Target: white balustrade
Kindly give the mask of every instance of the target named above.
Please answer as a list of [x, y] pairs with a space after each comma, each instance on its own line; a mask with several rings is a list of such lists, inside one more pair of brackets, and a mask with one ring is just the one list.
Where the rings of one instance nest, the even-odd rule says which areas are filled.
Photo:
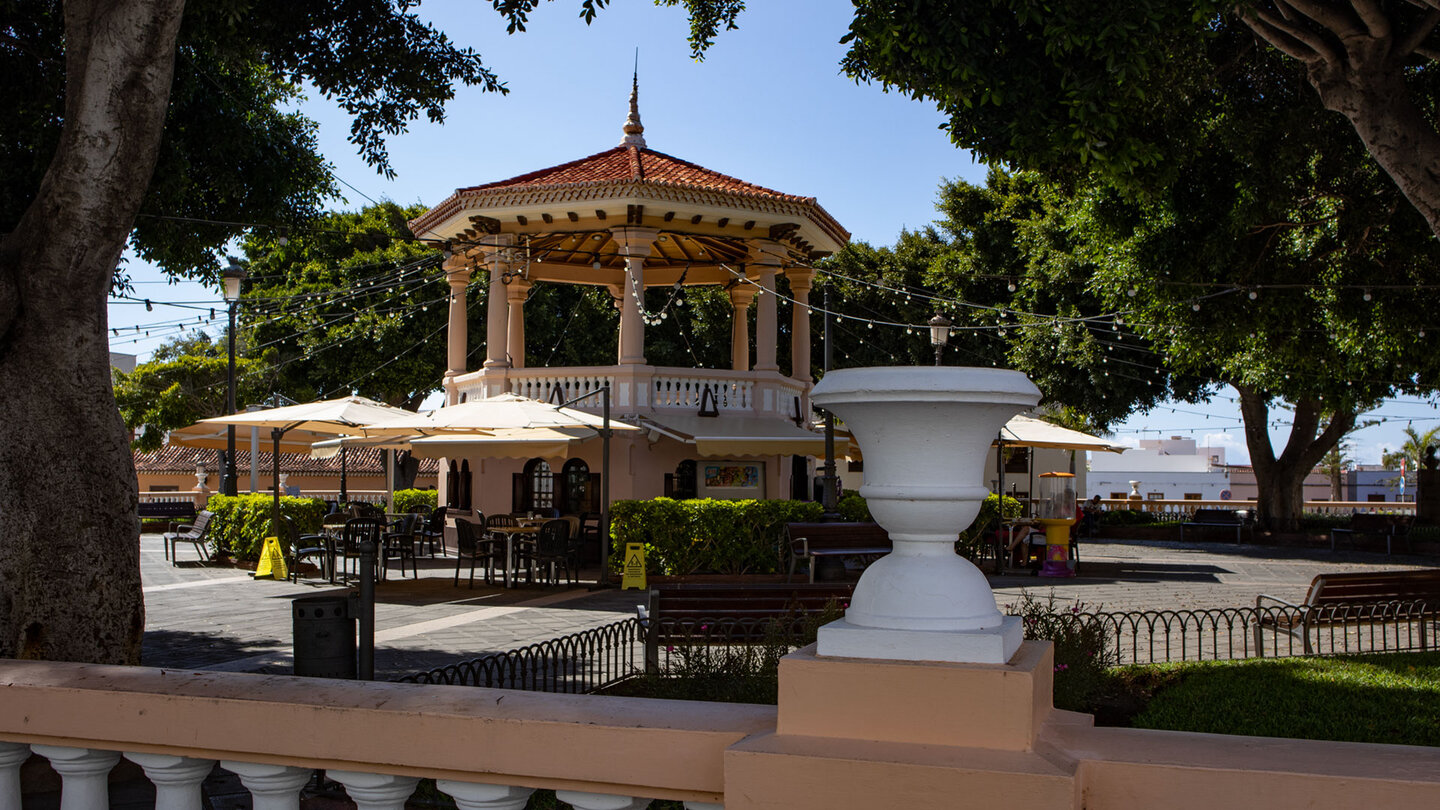
[[0, 807], [9, 808], [19, 808], [21, 803], [20, 768], [31, 757], [31, 751], [28, 745], [16, 743], [0, 742]]
[[652, 799], [609, 794], [560, 790], [556, 794], [557, 799], [568, 804], [576, 810], [641, 810], [651, 803]]
[[112, 751], [43, 745], [34, 745], [32, 750], [50, 761], [51, 766], [62, 778], [62, 788], [60, 810], [102, 810], [109, 806], [108, 793], [108, 774], [120, 758], [120, 754]]
[[243, 785], [251, 793], [253, 810], [299, 810], [299, 792], [312, 776], [313, 771], [309, 769], [280, 765], [241, 762], [225, 760], [220, 763], [221, 767], [238, 775]]
[[124, 756], [142, 767], [146, 776], [156, 787], [155, 810], [195, 810], [203, 806], [202, 783], [213, 770], [216, 763], [214, 760], [199, 759], [161, 754], [126, 752]]
[[459, 810], [523, 810], [534, 792], [531, 788], [483, 783], [475, 783], [452, 780], [437, 780], [437, 788], [454, 799]]
[[339, 770], [326, 770], [327, 777], [343, 785], [351, 800], [355, 802], [358, 810], [403, 810], [406, 800], [414, 791], [419, 779], [411, 777]]

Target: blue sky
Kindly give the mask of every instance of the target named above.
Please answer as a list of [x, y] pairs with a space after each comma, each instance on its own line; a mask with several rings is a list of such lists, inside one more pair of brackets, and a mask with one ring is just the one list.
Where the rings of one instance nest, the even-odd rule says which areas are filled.
[[[619, 143], [638, 46], [641, 112], [649, 147], [783, 192], [813, 196], [860, 241], [890, 244], [902, 229], [931, 223], [936, 189], [943, 178], [983, 182], [984, 168], [949, 143], [934, 106], [853, 82], [838, 72], [851, 7], [833, 0], [794, 0], [754, 4], [741, 16], [741, 29], [723, 34], [702, 63], [690, 60], [684, 12], [639, 2], [617, 2], [588, 27], [575, 17], [579, 2], [560, 0], [540, 6], [525, 33], [509, 36], [488, 3], [431, 0], [421, 10], [460, 44], [474, 47], [511, 88], [507, 96], [460, 90], [442, 126], [417, 121], [408, 133], [388, 141], [396, 178], [389, 182], [362, 162], [346, 139], [349, 121], [324, 99], [310, 97], [300, 107], [319, 124], [321, 148], [348, 189], [331, 207], [356, 209], [373, 199], [436, 204], [457, 187], [497, 180], [598, 152]], [[131, 261], [138, 296], [152, 299], [153, 312], [139, 304], [112, 302], [110, 326], [122, 329], [111, 349], [145, 356], [176, 330], [162, 326], [186, 317], [197, 328], [208, 314], [154, 302], [219, 303], [218, 293], [193, 284], [169, 285], [157, 271]], [[1184, 434], [1211, 446], [1227, 446], [1232, 462], [1247, 460], [1234, 392], [1223, 392], [1209, 405], [1178, 404], [1128, 419], [1116, 432], [1120, 440]], [[1380, 409], [1387, 422], [1353, 435], [1356, 459], [1376, 463], [1382, 447], [1395, 447], [1407, 418], [1422, 432], [1439, 423], [1434, 406], [1409, 399]], [[1271, 436], [1277, 445], [1285, 439], [1283, 428]]]

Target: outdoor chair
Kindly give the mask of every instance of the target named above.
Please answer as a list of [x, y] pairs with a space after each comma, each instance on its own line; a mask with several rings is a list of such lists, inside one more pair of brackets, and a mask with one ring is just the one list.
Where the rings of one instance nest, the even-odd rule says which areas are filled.
[[193, 545], [203, 560], [209, 561], [210, 557], [207, 547], [210, 541], [208, 530], [214, 514], [209, 511], [202, 511], [197, 516], [194, 522], [177, 526], [175, 531], [163, 533], [162, 538], [167, 550], [167, 554], [173, 566], [178, 564], [176, 547], [179, 542], [186, 542]]
[[301, 534], [290, 517], [281, 515], [280, 520], [280, 529], [283, 533], [286, 547], [288, 552], [290, 580], [297, 583], [299, 579], [298, 567], [301, 562], [309, 560], [318, 561], [318, 567], [321, 577], [333, 581], [334, 550], [331, 538], [323, 534]]
[[602, 547], [600, 524], [600, 514], [595, 512], [586, 512], [581, 514], [576, 539], [579, 545], [581, 557], [587, 562], [600, 563]]
[[477, 525], [464, 518], [455, 521], [457, 544], [457, 563], [454, 584], [458, 588], [461, 565], [468, 558], [470, 562], [469, 587], [473, 588], [475, 567], [478, 562], [484, 562], [483, 577], [487, 584], [493, 582], [493, 565], [497, 558], [497, 548], [503, 548], [503, 544], [497, 545], [495, 541], [477, 534]]
[[377, 551], [382, 547], [382, 535], [385, 530], [385, 520], [367, 517], [363, 518], [351, 518], [345, 523], [338, 555], [345, 576], [349, 575], [349, 560], [356, 560], [356, 575], [359, 575], [359, 561], [361, 557], [360, 544], [367, 540], [373, 543]]
[[559, 582], [557, 574], [561, 571], [565, 572], [567, 585], [578, 581], [578, 546], [571, 541], [568, 522], [562, 519], [549, 520], [542, 525], [533, 545], [522, 552], [532, 582], [535, 568], [538, 565], [543, 573], [549, 565], [550, 577], [542, 577], [547, 580], [547, 584]]
[[383, 535], [380, 565], [380, 577], [382, 581], [387, 577], [390, 560], [398, 560], [402, 578], [404, 574], [404, 564], [407, 559], [411, 562], [413, 576], [418, 579], [418, 567], [416, 561], [416, 549], [417, 537], [415, 528], [420, 516], [415, 514], [404, 514], [392, 522], [387, 532]]
[[429, 513], [422, 527], [417, 530], [417, 542], [422, 548], [428, 546], [430, 555], [433, 559], [437, 546], [442, 556], [448, 556], [444, 539], [444, 531], [449, 509], [443, 506], [435, 509]]

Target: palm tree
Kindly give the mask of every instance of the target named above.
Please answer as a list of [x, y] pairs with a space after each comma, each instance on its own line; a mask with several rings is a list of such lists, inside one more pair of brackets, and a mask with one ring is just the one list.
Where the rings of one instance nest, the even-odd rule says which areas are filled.
[[1406, 471], [1416, 471], [1422, 468], [1421, 460], [1425, 457], [1426, 448], [1440, 443], [1440, 425], [1421, 435], [1411, 426], [1407, 425], [1404, 429], [1406, 440], [1398, 450], [1392, 453], [1387, 452], [1382, 455], [1382, 463], [1386, 469], [1399, 470], [1404, 459]]

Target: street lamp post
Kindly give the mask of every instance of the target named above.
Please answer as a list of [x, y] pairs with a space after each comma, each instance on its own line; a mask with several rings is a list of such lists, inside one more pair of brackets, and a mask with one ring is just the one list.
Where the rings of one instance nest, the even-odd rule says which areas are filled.
[[931, 337], [931, 342], [934, 347], [935, 359], [934, 366], [942, 366], [942, 353], [949, 340], [949, 330], [952, 324], [951, 320], [942, 315], [938, 314], [928, 321]]
[[[221, 273], [224, 300], [228, 303], [228, 362], [226, 415], [236, 413], [235, 339], [237, 306], [239, 301], [241, 283], [246, 277], [246, 273], [234, 257], [229, 257], [229, 266]], [[230, 424], [227, 428], [227, 451], [220, 492], [228, 497], [237, 495], [236, 448], [236, 427]]]

